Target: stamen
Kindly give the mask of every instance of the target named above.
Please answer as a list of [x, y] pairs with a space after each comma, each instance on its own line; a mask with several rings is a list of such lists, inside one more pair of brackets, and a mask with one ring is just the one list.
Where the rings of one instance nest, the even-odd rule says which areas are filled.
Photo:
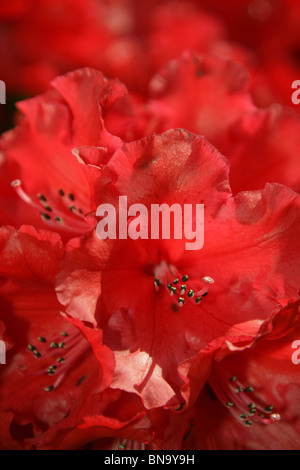
[[273, 411], [274, 407], [273, 405], [270, 405], [264, 408], [264, 409], [267, 413], [271, 413]]
[[57, 367], [56, 365], [51, 365], [47, 370], [48, 375], [54, 375], [56, 371]]
[[181, 285], [181, 291], [180, 292], [182, 296], [185, 292], [187, 288], [187, 286], [185, 285]]
[[[59, 189], [58, 192], [64, 201], [64, 202], [70, 211], [76, 215], [80, 217], [81, 217], [84, 213], [80, 207], [78, 210], [74, 204], [69, 205], [69, 204], [68, 200], [65, 199], [65, 192], [61, 189]], [[68, 199], [71, 201], [73, 202], [75, 201], [75, 197], [73, 193], [69, 193], [68, 195]]]
[[[65, 338], [64, 342], [59, 342], [59, 339], [57, 338], [47, 344], [46, 338], [42, 335], [37, 338], [40, 343], [40, 351], [32, 344], [28, 344], [28, 354], [32, 353], [35, 358], [40, 360], [36, 368], [32, 362], [30, 367], [36, 370], [32, 371], [28, 370], [26, 364], [22, 364], [18, 367], [24, 375], [35, 376], [45, 375], [47, 377], [55, 377], [55, 382], [51, 384], [46, 385], [44, 389], [46, 392], [50, 392], [59, 386], [71, 370], [82, 357], [89, 347], [89, 343], [75, 327], [70, 327], [74, 330], [71, 333], [62, 331], [59, 336]], [[57, 349], [63, 349], [66, 351], [63, 357], [57, 355]], [[77, 384], [80, 385], [86, 376], [77, 379]]]
[[158, 291], [160, 286], [160, 282], [159, 279], [155, 278], [154, 279], [154, 283], [156, 290], [157, 291]]
[[50, 221], [51, 220], [51, 216], [50, 216], [46, 213], [41, 213], [41, 216], [42, 220], [46, 222], [46, 221]]
[[[254, 393], [254, 387], [247, 385], [245, 388], [239, 379], [235, 376], [225, 377], [225, 371], [223, 367], [222, 370], [215, 370], [212, 374], [209, 380], [209, 383], [214, 392], [219, 399], [230, 411], [233, 416], [240, 420], [242, 420], [244, 425], [248, 427], [257, 422], [265, 424], [273, 423], [282, 419], [278, 413], [272, 413], [274, 406], [272, 405], [265, 406], [259, 401], [254, 400], [250, 402], [248, 397], [249, 393]], [[267, 418], [263, 412], [267, 412], [271, 415]]]
[[132, 440], [120, 438], [116, 438], [113, 443], [112, 446], [111, 450], [146, 450], [146, 443]]
[[175, 287], [171, 287], [170, 291], [171, 291], [170, 295], [173, 296], [175, 294], [176, 294], [177, 291]]
[[38, 341], [40, 341], [42, 343], [46, 343], [46, 339], [43, 337], [38, 337]]
[[[199, 281], [194, 282], [199, 285], [198, 289], [193, 288], [188, 288], [187, 281], [189, 280], [189, 276], [185, 273], [182, 277], [177, 269], [165, 262], [161, 262], [154, 270], [154, 282], [155, 288], [158, 293], [161, 287], [165, 287], [169, 291], [169, 295], [172, 296], [178, 295], [177, 301], [182, 308], [186, 300], [191, 300], [195, 296], [196, 296], [194, 304], [199, 304], [204, 296], [208, 295], [208, 289], [207, 284], [213, 284], [214, 282], [212, 278], [208, 276], [205, 276]], [[180, 287], [174, 287], [180, 282], [180, 278], [185, 284], [180, 284]]]
[[37, 194], [37, 196], [41, 201], [46, 202], [47, 201], [46, 197], [41, 194]]
[[77, 387], [78, 387], [83, 383], [86, 378], [86, 376], [83, 376], [77, 381], [76, 386]]
[[[61, 229], [76, 231], [82, 231], [86, 226], [86, 224], [82, 209], [77, 210], [74, 205], [68, 206], [71, 211], [76, 217], [76, 218], [66, 211], [62, 213], [56, 206], [55, 204], [51, 205], [47, 202], [47, 197], [43, 194], [39, 193], [33, 198], [24, 191], [21, 180], [16, 180], [12, 181], [11, 185], [22, 200], [40, 213], [42, 220], [50, 226], [56, 227], [58, 222], [61, 225]], [[65, 197], [65, 192], [61, 189], [58, 190], [59, 195], [63, 198]], [[75, 198], [73, 193], [69, 193], [68, 198], [73, 201]], [[48, 214], [49, 213], [53, 213], [53, 218]]]
[[11, 184], [11, 185], [22, 200], [26, 203], [40, 211], [40, 206], [33, 201], [24, 191], [21, 186], [22, 186], [22, 182], [19, 180], [14, 180]]
[[119, 449], [120, 449], [124, 450], [126, 447], [127, 440], [126, 439], [119, 444]]

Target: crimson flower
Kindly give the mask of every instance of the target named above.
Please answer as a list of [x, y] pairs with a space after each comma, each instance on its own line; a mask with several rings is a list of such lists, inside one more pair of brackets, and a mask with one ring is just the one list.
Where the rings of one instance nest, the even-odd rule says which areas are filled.
[[[291, 84], [299, 73], [299, 31], [295, 26], [300, 15], [299, 6], [294, 1], [272, 0], [230, 0], [224, 5], [219, 2], [187, 0], [150, 1], [122, 0], [107, 1], [101, 0], [45, 0], [42, 7], [38, 0], [15, 1], [13, 5], [7, 0], [3, 0], [0, 9], [0, 46], [3, 68], [1, 78], [7, 83], [9, 95], [23, 93], [29, 95], [49, 89], [49, 82], [56, 76], [82, 66], [100, 68], [108, 77], [119, 77], [130, 89], [146, 95], [150, 77], [170, 60], [175, 59], [187, 49], [200, 53], [218, 53], [240, 60], [251, 72], [251, 92], [258, 106], [266, 107], [276, 102], [291, 106]], [[294, 106], [296, 112], [300, 107]]]
[[156, 119], [156, 131], [164, 131], [170, 128], [182, 127], [198, 134], [202, 134], [230, 160], [231, 166], [230, 183], [234, 193], [243, 190], [261, 189], [267, 181], [285, 184], [297, 192], [300, 188], [298, 155], [300, 146], [299, 131], [299, 117], [290, 109], [275, 105], [267, 109], [260, 109], [254, 106], [249, 91], [249, 75], [247, 69], [238, 62], [221, 56], [209, 55], [201, 56], [187, 51], [182, 57], [167, 64], [151, 81], [149, 107]]
[[[64, 238], [86, 232], [90, 225], [89, 214], [96, 209], [94, 198], [93, 181], [99, 176], [96, 168], [107, 163], [113, 153], [125, 141], [130, 141], [172, 128], [185, 128], [197, 134], [202, 134], [231, 161], [231, 186], [234, 194], [245, 189], [259, 189], [270, 180], [287, 185], [296, 191], [300, 189], [299, 172], [299, 120], [291, 110], [276, 106], [262, 111], [255, 107], [249, 94], [247, 69], [233, 60], [211, 55], [201, 56], [187, 52], [177, 61], [173, 61], [154, 77], [151, 83], [149, 100], [143, 102], [127, 92], [126, 87], [116, 80], [109, 80], [94, 69], [82, 69], [58, 78], [52, 84], [53, 90], [37, 97], [18, 104], [21, 116], [18, 127], [2, 135], [0, 142], [1, 194], [6, 201], [0, 208], [1, 221], [16, 226], [29, 223], [41, 228], [49, 227], [61, 233]], [[42, 163], [44, 171], [35, 171]], [[87, 119], [92, 119], [92, 125], [86, 126]], [[90, 151], [91, 145], [98, 150]]]
[[[218, 357], [206, 387], [199, 396], [193, 411], [187, 419], [192, 429], [183, 444], [185, 448], [235, 449], [270, 450], [299, 449], [299, 409], [297, 405], [299, 390], [298, 371], [297, 366], [291, 362], [291, 346], [294, 340], [299, 337], [299, 298], [295, 298], [284, 307], [278, 308], [263, 327], [270, 331], [246, 346], [233, 348], [226, 358], [220, 361]], [[276, 425], [267, 424], [276, 421]]]
[[[146, 93], [149, 80], [152, 74], [168, 60], [175, 57], [188, 47], [205, 53], [212, 44], [223, 37], [223, 29], [219, 20], [204, 12], [196, 10], [191, 3], [169, 3], [161, 5], [146, 1], [142, 4], [133, 0], [126, 1], [120, 0], [109, 1], [97, 0], [67, 0], [44, 1], [42, 6], [38, 0], [29, 0], [25, 2], [17, 2], [12, 6], [10, 1], [3, 0], [0, 9], [0, 46], [3, 68], [1, 78], [7, 83], [9, 93], [33, 94], [47, 90], [50, 81], [58, 75], [80, 67], [87, 66], [101, 69], [107, 76], [120, 78], [131, 90]], [[186, 42], [182, 42], [183, 36]]]
[[[124, 440], [137, 439], [142, 442], [151, 438], [152, 421], [146, 415], [139, 398], [121, 391], [109, 389], [115, 362], [113, 354], [102, 342], [102, 332], [98, 329], [92, 329], [80, 321], [69, 318], [61, 311], [61, 306], [57, 300], [53, 284], [63, 250], [59, 234], [43, 231], [37, 232], [31, 227], [24, 226], [18, 232], [11, 227], [2, 227], [0, 233], [1, 252], [0, 259], [1, 284], [0, 289], [1, 319], [1, 336], [8, 346], [7, 364], [1, 368], [0, 383], [0, 449], [13, 449], [82, 448], [103, 437], [119, 446]], [[4, 323], [6, 331], [3, 337]]]
[[[271, 343], [274, 355], [297, 334], [299, 301], [296, 296], [299, 285], [299, 195], [281, 184], [267, 184], [264, 190], [256, 189], [266, 182], [266, 172], [252, 161], [252, 138], [259, 142], [258, 157], [276, 158], [273, 177], [281, 173], [283, 158], [289, 158], [287, 179], [297, 186], [295, 151], [298, 147], [298, 121], [286, 111], [258, 110], [249, 98], [246, 69], [232, 60], [186, 53], [179, 61], [173, 62], [152, 81], [151, 99], [144, 103], [126, 92], [125, 86], [93, 69], [78, 70], [54, 81], [53, 90], [18, 105], [23, 115], [18, 126], [1, 137], [2, 196], [8, 200], [1, 207], [2, 222], [19, 227], [26, 222], [36, 227], [2, 228], [0, 262], [1, 335], [8, 345], [8, 367], [1, 369], [1, 447], [6, 448], [164, 448], [251, 448], [264, 445], [264, 433], [271, 437], [269, 447], [275, 447], [281, 434], [295, 424], [296, 432], [283, 444], [291, 449], [299, 443], [297, 409], [288, 395], [274, 396], [277, 389], [286, 390], [288, 381], [296, 391], [300, 384], [287, 355], [273, 369], [266, 365], [275, 377], [266, 383], [262, 372], [255, 376], [254, 365]], [[100, 240], [96, 234], [96, 211], [99, 204], [110, 203], [119, 212], [119, 196], [127, 197], [128, 206], [140, 202], [150, 211], [152, 204], [204, 204], [204, 247], [199, 250], [186, 250], [186, 239], [132, 239]], [[229, 162], [217, 148], [232, 160], [233, 188], [250, 187], [256, 190], [232, 194], [229, 182]], [[206, 438], [202, 438], [202, 425], [207, 419], [212, 424]], [[236, 440], [227, 439], [226, 422], [233, 427]], [[230, 412], [246, 416], [242, 422], [231, 421]], [[231, 381], [243, 391], [234, 399]], [[245, 397], [249, 391], [253, 405], [249, 411]], [[166, 129], [183, 125], [191, 130]], [[246, 174], [242, 180], [237, 179], [243, 167]], [[255, 412], [266, 409], [267, 416], [262, 417]], [[221, 408], [223, 426], [216, 419]], [[283, 137], [291, 142], [287, 148], [282, 142]], [[195, 95], [199, 101], [192, 107]]]
[[[0, 212], [2, 223], [18, 226], [24, 223], [31, 223], [36, 227], [44, 228], [49, 227], [67, 236], [84, 232], [89, 226], [84, 217], [91, 209], [89, 184], [80, 164], [72, 151], [75, 147], [87, 145], [97, 147], [101, 159], [105, 162], [113, 151], [122, 144], [121, 139], [108, 133], [104, 126], [104, 120], [114, 102], [125, 95], [126, 89], [119, 81], [106, 79], [101, 73], [91, 69], [82, 69], [56, 79], [53, 83], [53, 90], [32, 99], [17, 104], [22, 115], [19, 125], [14, 129], [2, 135], [0, 144], [2, 160], [1, 165], [1, 194], [5, 201]], [[87, 119], [92, 119], [92, 125], [86, 126]]]
[[126, 10], [122, 15], [121, 2], [118, 2], [118, 8], [114, 5], [107, 2], [92, 0], [45, 0], [42, 4], [36, 0], [16, 1], [13, 6], [9, 1], [3, 0], [0, 9], [0, 46], [3, 68], [1, 77], [7, 84], [9, 93], [31, 95], [49, 89], [49, 83], [58, 75], [83, 66], [97, 67], [111, 72], [116, 71], [119, 77], [123, 71], [125, 79], [128, 66], [136, 57], [138, 49], [130, 38], [117, 48], [116, 44], [119, 36], [125, 36], [128, 32], [128, 20], [126, 28]]
[[[230, 358], [225, 357], [233, 352], [245, 350], [251, 359], [250, 347], [269, 334], [272, 317], [287, 319], [289, 299], [295, 299], [299, 286], [299, 257], [297, 246], [299, 231], [299, 195], [280, 185], [267, 185], [264, 191], [245, 192], [232, 197], [228, 183], [228, 161], [203, 138], [181, 130], [172, 130], [163, 134], [127, 144], [117, 150], [101, 173], [95, 190], [96, 204], [106, 202], [113, 204], [118, 212], [118, 199], [121, 194], [128, 196], [128, 204], [141, 203], [150, 209], [151, 203], [203, 203], [205, 207], [205, 244], [201, 251], [185, 251], [184, 240], [99, 240], [94, 230], [80, 238], [69, 241], [56, 281], [58, 299], [71, 317], [90, 323], [103, 331], [103, 341], [114, 353], [116, 364], [110, 387], [139, 396], [147, 410], [163, 408], [169, 411], [173, 429], [178, 429], [176, 448], [180, 448], [186, 429], [186, 412], [189, 417], [198, 398], [201, 407], [201, 391], [208, 380], [214, 394], [222, 401], [232, 402], [232, 392], [224, 385], [233, 375], [238, 377], [240, 387], [256, 387], [260, 392], [255, 401], [257, 407], [275, 406], [271, 417], [257, 418], [261, 423], [277, 426], [290, 426], [289, 418], [297, 415], [295, 402], [269, 402], [268, 389], [284, 374], [287, 358], [273, 367], [274, 379], [265, 383], [262, 374], [254, 378], [243, 371], [243, 360], [230, 367]], [[297, 390], [299, 384], [296, 374], [289, 373], [288, 378]], [[247, 433], [243, 433], [239, 443], [239, 447], [247, 447]], [[165, 448], [160, 438], [154, 435], [152, 445]], [[299, 308], [299, 301], [295, 300], [291, 307], [296, 316]], [[240, 404], [240, 415], [248, 410], [247, 405]], [[240, 426], [249, 424], [249, 415]], [[165, 443], [171, 434], [166, 428]], [[230, 442], [224, 440], [223, 447], [229, 448]], [[264, 426], [259, 426], [259, 434], [264, 432]], [[210, 443], [200, 444], [210, 449]], [[281, 414], [276, 409], [276, 405], [280, 405]], [[299, 440], [299, 436], [294, 436], [294, 442]]]

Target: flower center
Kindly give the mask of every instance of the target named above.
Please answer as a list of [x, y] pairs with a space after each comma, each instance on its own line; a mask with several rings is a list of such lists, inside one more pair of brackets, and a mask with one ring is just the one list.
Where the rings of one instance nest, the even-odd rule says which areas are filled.
[[[32, 197], [23, 189], [21, 180], [14, 180], [11, 185], [22, 200], [27, 204], [39, 212], [43, 221], [49, 226], [57, 228], [58, 224], [62, 230], [80, 231], [86, 228], [86, 222], [84, 216], [84, 212], [82, 209], [77, 207], [74, 194], [70, 191], [67, 195], [63, 189], [57, 189], [57, 195], [60, 201], [54, 200], [54, 198], [48, 198], [43, 194], [39, 193], [34, 197]], [[62, 209], [58, 209], [59, 204]]]
[[243, 423], [244, 426], [249, 427], [255, 422], [266, 424], [274, 423], [280, 420], [281, 418], [280, 414], [274, 412], [274, 406], [271, 404], [265, 404], [255, 396], [254, 388], [250, 384], [245, 384], [235, 376], [225, 376], [225, 373], [218, 370], [218, 372], [214, 371], [209, 380], [209, 384], [215, 394], [219, 399], [229, 410], [233, 416]]
[[79, 331], [73, 328], [67, 332], [64, 331], [54, 338], [49, 341], [43, 336], [38, 336], [36, 345], [32, 344], [28, 344], [28, 351], [37, 359], [42, 362], [40, 363], [35, 371], [28, 370], [26, 365], [19, 366], [19, 369], [26, 375], [35, 376], [46, 375], [54, 378], [44, 389], [46, 392], [50, 392], [58, 387], [63, 381], [71, 370], [77, 365], [78, 361], [88, 349], [89, 345]]
[[208, 295], [209, 286], [215, 282], [211, 277], [207, 276], [203, 277], [199, 282], [199, 280], [193, 283], [189, 282], [189, 274], [182, 274], [173, 266], [164, 261], [163, 261], [154, 269], [154, 285], [157, 292], [165, 288], [170, 296], [175, 298], [179, 306], [182, 307], [185, 303], [187, 301], [191, 302], [196, 305], [200, 303], [204, 297]]

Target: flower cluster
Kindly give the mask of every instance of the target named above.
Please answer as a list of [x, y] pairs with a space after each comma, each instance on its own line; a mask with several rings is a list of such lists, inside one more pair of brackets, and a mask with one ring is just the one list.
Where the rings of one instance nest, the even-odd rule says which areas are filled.
[[[4, 77], [12, 93], [40, 94], [17, 103], [16, 126], [0, 136], [0, 338], [6, 344], [6, 365], [0, 364], [0, 449], [148, 449], [300, 449], [299, 371], [291, 359], [293, 341], [300, 339], [300, 131], [299, 115], [290, 107], [274, 103], [287, 103], [285, 76], [291, 76], [297, 68], [295, 45], [300, 31], [289, 28], [300, 11], [292, 1], [232, 0], [223, 7], [220, 2], [192, 1], [77, 0], [27, 1], [1, 3], [0, 49], [5, 64]], [[153, 204], [203, 204], [205, 213], [203, 249], [186, 251], [186, 239], [121, 239], [100, 240], [96, 233], [98, 205], [111, 204], [120, 218], [119, 196], [127, 196], [128, 205], [139, 203], [148, 208]], [[278, 64], [271, 52], [278, 42], [284, 62], [278, 80], [272, 80]], [[3, 45], [11, 43], [9, 54]], [[253, 22], [258, 34], [253, 38]]]
[[49, 88], [49, 81], [58, 75], [79, 67], [88, 66], [102, 70], [107, 76], [117, 77], [132, 90], [146, 94], [151, 77], [170, 60], [177, 59], [184, 50], [189, 49], [199, 53], [214, 53], [228, 56], [245, 64], [251, 73], [251, 91], [257, 106], [268, 106], [273, 103], [291, 104], [290, 84], [299, 77], [299, 58], [300, 36], [299, 30], [300, 8], [295, 0], [229, 0], [226, 4], [216, 0], [121, 0], [44, 0], [41, 4], [40, 0], [2, 0], [0, 8], [0, 26], [1, 78], [7, 84], [11, 94], [34, 94]]

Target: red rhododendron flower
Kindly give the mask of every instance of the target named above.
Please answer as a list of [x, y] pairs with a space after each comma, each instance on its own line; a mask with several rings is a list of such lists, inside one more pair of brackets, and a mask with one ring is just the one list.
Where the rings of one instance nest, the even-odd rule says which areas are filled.
[[[53, 83], [54, 90], [36, 98], [19, 103], [19, 108], [23, 116], [17, 128], [3, 135], [0, 142], [2, 153], [2, 194], [7, 202], [1, 209], [2, 222], [17, 225], [31, 222], [37, 227], [51, 226], [68, 236], [84, 232], [89, 226], [84, 218], [94, 207], [91, 183], [98, 173], [91, 165], [99, 167], [107, 162], [113, 153], [123, 142], [171, 128], [182, 127], [206, 136], [231, 162], [231, 185], [234, 193], [246, 189], [260, 189], [268, 181], [283, 183], [295, 190], [299, 190], [299, 120], [290, 110], [274, 107], [267, 110], [258, 110], [252, 103], [248, 89], [248, 75], [246, 69], [235, 61], [215, 56], [200, 56], [186, 52], [179, 61], [174, 61], [152, 79], [150, 99], [144, 103], [127, 94], [127, 90], [119, 81], [105, 79], [102, 74], [92, 69], [83, 69], [56, 79]], [[88, 145], [97, 147], [97, 153], [87, 150]], [[43, 172], [34, 170], [41, 162], [43, 166]], [[86, 127], [86, 119], [92, 119], [93, 125]]]
[[50, 80], [60, 73], [64, 73], [78, 67], [87, 66], [99, 68], [109, 76], [121, 79], [130, 89], [145, 93], [151, 76], [168, 60], [177, 58], [184, 50], [189, 49], [199, 53], [221, 51], [225, 54], [240, 59], [252, 72], [251, 90], [258, 106], [268, 106], [274, 102], [291, 105], [290, 86], [299, 73], [299, 32], [296, 26], [299, 18], [299, 7], [294, 1], [272, 0], [230, 0], [224, 4], [220, 2], [171, 0], [167, 2], [126, 0], [101, 1], [91, 0], [44, 1], [42, 6], [37, 0], [12, 3], [4, 0], [0, 12], [0, 46], [3, 68], [3, 78], [9, 86], [9, 93], [33, 93], [48, 89]]
[[[1, 431], [1, 448], [17, 449], [22, 448], [46, 448], [50, 445], [59, 448], [74, 448], [83, 446], [100, 437], [123, 437], [128, 439], [133, 436], [143, 439], [150, 438], [151, 421], [144, 417], [145, 413], [142, 405], [138, 399], [122, 392], [108, 389], [114, 367], [113, 353], [103, 344], [101, 330], [89, 328], [79, 321], [69, 320], [60, 310], [53, 286], [54, 277], [62, 254], [62, 244], [58, 235], [48, 232], [37, 232], [29, 227], [22, 227], [19, 232], [12, 228], [1, 228], [1, 258], [0, 262], [1, 282], [1, 314], [6, 326], [6, 333], [10, 335], [13, 346], [8, 353], [7, 366], [1, 368], [0, 409]], [[9, 346], [6, 334], [4, 338]]]
[[[7, 83], [9, 92], [35, 93], [48, 89], [50, 81], [58, 75], [69, 71], [75, 68], [88, 65], [103, 68], [108, 60], [104, 57], [116, 40], [118, 35], [118, 25], [124, 35], [124, 15], [120, 12], [120, 19], [114, 18], [115, 6], [93, 0], [60, 0], [40, 2], [36, 0], [28, 0], [19, 3], [12, 8], [11, 3], [5, 0], [0, 11], [0, 46], [2, 61], [2, 79]], [[119, 70], [128, 68], [128, 60], [124, 59], [124, 52], [131, 52], [130, 40], [128, 46], [121, 46], [118, 58], [120, 64]], [[116, 48], [113, 54], [118, 54]]]
[[[264, 334], [263, 324], [270, 316], [278, 303], [285, 305], [285, 299], [294, 296], [299, 285], [299, 258], [296, 247], [299, 229], [299, 196], [279, 185], [268, 186], [265, 191], [242, 193], [235, 198], [230, 195], [227, 179], [227, 164], [223, 157], [203, 139], [181, 131], [170, 131], [165, 134], [126, 145], [116, 152], [102, 173], [103, 185], [98, 184], [99, 200], [116, 204], [118, 195], [127, 195], [129, 204], [138, 202], [150, 207], [154, 194], [156, 204], [193, 201], [204, 202], [206, 211], [205, 246], [198, 252], [187, 252], [181, 240], [116, 240], [100, 241], [94, 231], [83, 238], [70, 241], [57, 281], [58, 298], [64, 304], [69, 315], [100, 326], [103, 331], [103, 342], [115, 352], [116, 366], [111, 387], [133, 393], [141, 397], [146, 408], [166, 406], [171, 410], [182, 407], [189, 407], [209, 377], [212, 355], [223, 345], [230, 350], [243, 347]], [[206, 297], [212, 277], [215, 281]], [[116, 173], [116, 178], [108, 178], [112, 171]]]
[[[7, 412], [14, 411], [13, 418], [19, 426], [27, 428], [28, 433], [40, 431], [55, 424], [70, 413], [76, 402], [80, 407], [78, 397], [81, 393], [76, 385], [85, 378], [83, 371], [87, 368], [85, 354], [89, 346], [84, 334], [84, 327], [78, 328], [79, 322], [74, 326], [61, 316], [59, 303], [57, 301], [53, 287], [54, 278], [62, 253], [62, 248], [59, 236], [48, 232], [36, 233], [32, 228], [23, 227], [18, 234], [13, 228], [1, 228], [1, 274], [3, 278], [1, 285], [1, 309], [6, 328], [14, 346], [8, 359], [9, 367], [1, 369], [1, 410]], [[101, 333], [94, 332], [93, 343], [96, 354], [103, 358], [102, 366], [95, 367], [95, 376], [88, 379], [89, 384], [83, 385], [88, 390], [95, 384], [95, 390], [99, 392], [109, 384], [114, 362], [107, 348], [101, 346]], [[52, 386], [51, 382], [60, 384], [60, 392], [55, 396], [45, 397]], [[76, 371], [72, 371], [75, 363], [80, 364]], [[90, 353], [90, 360], [95, 361]]]
[[[92, 69], [79, 70], [53, 81], [53, 90], [18, 105], [23, 115], [17, 128], [3, 135], [1, 141], [4, 188], [3, 196], [9, 195], [9, 204], [1, 206], [2, 220], [18, 226], [27, 220], [38, 228], [51, 228], [53, 232], [37, 232], [31, 227], [2, 229], [1, 276], [1, 300], [6, 313], [2, 317], [10, 364], [1, 374], [1, 444], [3, 448], [133, 448], [246, 448], [265, 445], [260, 439], [266, 426], [289, 428], [291, 419], [299, 420], [293, 403], [272, 399], [265, 388], [271, 384], [243, 370], [243, 357], [252, 362], [252, 350], [257, 352], [267, 337], [279, 348], [273, 329], [290, 322], [296, 336], [298, 328], [295, 320], [300, 304], [295, 298], [299, 284], [299, 196], [284, 186], [269, 183], [265, 189], [232, 195], [228, 179], [229, 161], [204, 138], [191, 132], [203, 133], [231, 159], [234, 187], [258, 187], [266, 182], [263, 169], [249, 176], [252, 135], [260, 139], [261, 152], [270, 158], [277, 142], [278, 156], [273, 175], [278, 175], [284, 154], [290, 161], [288, 178], [293, 178], [293, 148], [297, 148], [297, 118], [280, 111], [271, 121], [272, 111], [258, 111], [248, 95], [246, 70], [233, 61], [212, 56], [203, 57], [186, 53], [179, 62], [174, 62], [152, 82], [152, 97], [145, 104], [126, 94], [126, 89], [119, 81], [105, 79], [102, 74]], [[119, 196], [126, 196], [128, 205], [140, 202], [150, 211], [151, 204], [205, 204], [204, 245], [200, 250], [186, 250], [186, 239], [133, 239], [100, 240], [96, 234], [96, 209], [101, 204], [111, 204], [118, 211]], [[226, 440], [227, 433], [219, 427], [215, 443], [199, 436], [202, 431], [201, 404], [211, 410], [233, 402], [224, 413], [231, 424], [230, 410], [247, 416], [239, 425], [243, 430], [238, 441]], [[235, 403], [228, 379], [237, 376], [239, 388], [255, 388], [252, 402], [262, 409], [274, 406], [274, 412], [263, 418], [258, 416], [252, 444], [247, 444], [250, 413], [242, 391]], [[139, 139], [153, 131], [179, 125], [181, 120], [190, 131], [179, 129]], [[291, 147], [280, 146], [280, 136], [293, 135]], [[268, 431], [273, 448], [282, 431]], [[296, 389], [300, 385], [292, 369], [287, 377]], [[297, 432], [285, 445], [289, 448], [298, 446]], [[194, 96], [198, 97], [194, 115], [188, 113]], [[243, 180], [237, 181], [243, 164], [246, 174]], [[21, 397], [33, 397], [24, 407]], [[13, 331], [17, 321], [25, 327]], [[281, 367], [275, 368], [280, 384]], [[64, 249], [58, 232], [67, 243]], [[41, 160], [42, 171], [35, 171]]]
[[[30, 0], [13, 6], [5, 0], [0, 12], [0, 46], [3, 68], [3, 78], [8, 85], [10, 92], [36, 93], [48, 89], [49, 83], [56, 75], [67, 72], [75, 68], [86, 66], [99, 68], [111, 77], [117, 77], [123, 81], [132, 89], [143, 92], [147, 91], [147, 85], [153, 72], [163, 65], [164, 61], [175, 57], [188, 47], [205, 53], [211, 45], [223, 36], [222, 26], [219, 20], [204, 12], [197, 11], [191, 3], [169, 2], [165, 5], [155, 5], [155, 2], [144, 2], [117, 0], [110, 1], [88, 0], [66, 0], [44, 1], [42, 5], [38, 0]], [[181, 42], [184, 36], [186, 42]]]
[[248, 72], [241, 64], [230, 59], [213, 55], [200, 56], [187, 51], [179, 60], [174, 60], [167, 64], [165, 68], [152, 78], [150, 89], [151, 97], [149, 105], [155, 110], [160, 121], [159, 130], [166, 130], [170, 128], [182, 127], [196, 133], [202, 134], [218, 147], [233, 124], [256, 109], [252, 102], [248, 87]]
[[[31, 222], [37, 227], [45, 227], [45, 223], [63, 233], [78, 234], [87, 229], [88, 225], [84, 219], [84, 214], [88, 213], [90, 208], [90, 197], [89, 186], [80, 164], [72, 151], [76, 146], [91, 145], [99, 148], [103, 161], [123, 142], [119, 138], [111, 135], [105, 129], [103, 119], [115, 101], [126, 93], [125, 87], [117, 81], [105, 79], [101, 73], [91, 69], [83, 69], [63, 77], [57, 78], [53, 84], [54, 90], [30, 100], [19, 103], [19, 109], [24, 115], [18, 127], [2, 136], [0, 145], [2, 153], [2, 170], [1, 177], [3, 181], [1, 191], [6, 200], [5, 206], [1, 206], [1, 214], [2, 222], [18, 226], [23, 223]], [[87, 119], [92, 119], [92, 125], [86, 125]], [[13, 189], [9, 186], [13, 182]]]
[[273, 0], [269, 1], [261, 0], [246, 1], [242, 0], [232, 0], [225, 5], [220, 2], [202, 0], [201, 5], [211, 13], [222, 19], [227, 32], [227, 40], [232, 44], [238, 44], [252, 55], [252, 60], [248, 61], [245, 56], [244, 61], [250, 68], [253, 79], [251, 88], [256, 103], [260, 106], [268, 106], [276, 101], [286, 105], [291, 105], [291, 97], [290, 88], [291, 84], [299, 74], [299, 30], [296, 25], [299, 21], [300, 9], [298, 4], [292, 0]]
[[[299, 409], [296, 404], [299, 396], [298, 366], [291, 362], [291, 343], [299, 336], [299, 299], [284, 307], [274, 314], [268, 323], [271, 332], [255, 341], [245, 348], [238, 348], [220, 362], [216, 362], [207, 386], [200, 394], [194, 410], [188, 418], [189, 422], [193, 426], [192, 430], [184, 443], [185, 448], [235, 449], [272, 450], [287, 449], [299, 449]], [[265, 425], [269, 422], [276, 422], [276, 425]], [[278, 375], [278, 368], [282, 369]], [[242, 421], [246, 426], [241, 426]]]
[[221, 151], [231, 161], [231, 186], [234, 193], [247, 189], [260, 189], [267, 182], [284, 183], [296, 191], [300, 189], [300, 171], [298, 154], [300, 146], [299, 119], [292, 110], [275, 105], [265, 110], [258, 109], [254, 106], [249, 94], [247, 70], [240, 64], [230, 59], [218, 56], [201, 56], [187, 52], [177, 61], [171, 61], [151, 82], [151, 98], [148, 105], [156, 116], [157, 130], [161, 131], [169, 128], [182, 127], [203, 135]]
[[[258, 336], [252, 340], [236, 343], [227, 341], [215, 353], [215, 361], [208, 382], [201, 392], [194, 405], [179, 415], [171, 412], [170, 424], [165, 433], [164, 440], [157, 439], [155, 443], [158, 449], [182, 448], [187, 449], [211, 449], [215, 450], [226, 449], [297, 449], [299, 445], [299, 411], [296, 405], [299, 384], [297, 376], [297, 368], [290, 360], [291, 343], [299, 330], [299, 298], [294, 298], [285, 307], [280, 307], [266, 320], [262, 323]], [[278, 364], [286, 364], [287, 372], [278, 373]]]
[[[0, 136], [0, 449], [91, 450], [300, 449], [299, 376], [292, 349], [300, 340], [300, 251], [299, 107], [291, 106], [292, 82], [298, 78], [300, 37], [297, 25], [300, 9], [292, 0], [229, 0], [225, 5], [216, 1], [148, 0], [31, 0], [10, 2], [3, 0], [0, 6], [0, 49], [8, 106], [1, 108], [1, 126], [7, 130], [13, 121], [16, 127]], [[11, 108], [17, 97], [38, 94], [42, 94], [18, 103], [16, 112]], [[159, 207], [166, 210], [155, 219]]]

